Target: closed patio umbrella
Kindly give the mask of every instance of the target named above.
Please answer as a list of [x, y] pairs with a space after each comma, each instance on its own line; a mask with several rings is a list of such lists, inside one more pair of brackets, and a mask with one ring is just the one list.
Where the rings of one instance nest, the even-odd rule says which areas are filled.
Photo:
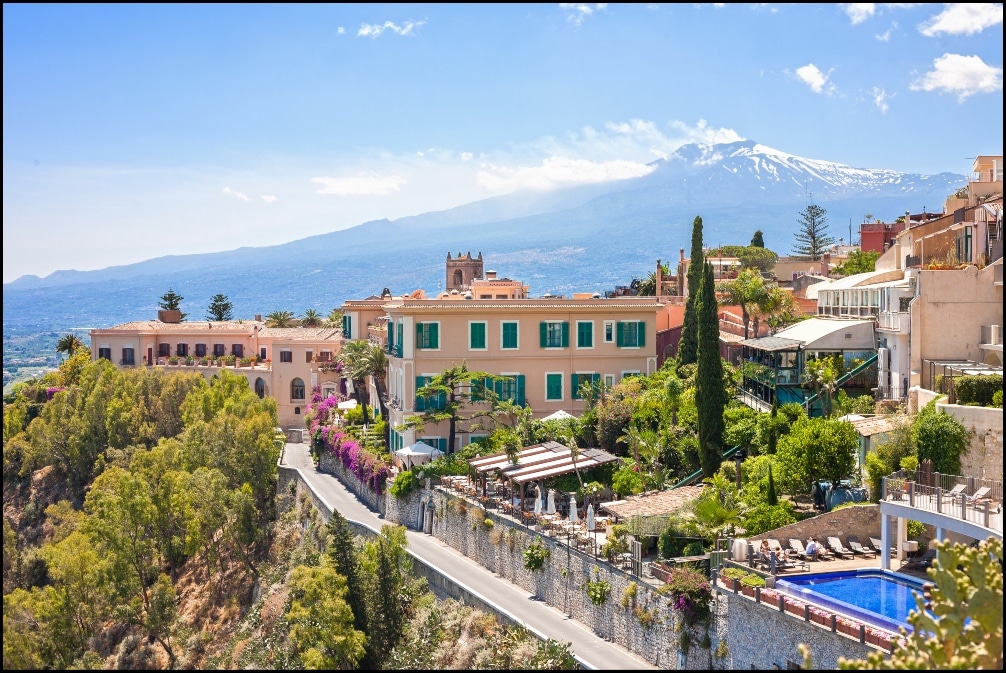
[[569, 502], [569, 522], [577, 522], [579, 521], [577, 509], [577, 505], [575, 495], [571, 494]]
[[546, 513], [553, 516], [556, 512], [554, 497], [554, 490], [549, 490], [547, 498]]
[[542, 501], [539, 493], [535, 496], [534, 510], [534, 514], [536, 519], [541, 515], [542, 509]]
[[593, 531], [595, 523], [595, 514], [592, 502], [591, 504], [588, 505], [586, 514], [587, 522], [587, 527], [588, 531]]

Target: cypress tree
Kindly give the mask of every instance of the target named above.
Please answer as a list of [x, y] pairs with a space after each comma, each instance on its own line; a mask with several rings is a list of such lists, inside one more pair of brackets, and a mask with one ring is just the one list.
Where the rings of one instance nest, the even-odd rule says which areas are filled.
[[769, 465], [767, 495], [767, 504], [771, 506], [775, 506], [779, 504], [773, 477], [771, 464]]
[[705, 262], [699, 289], [698, 312], [698, 342], [696, 388], [695, 398], [697, 402], [698, 420], [699, 458], [704, 475], [710, 478], [718, 469], [722, 459], [722, 447], [724, 428], [723, 414], [726, 400], [724, 388], [722, 363], [719, 348], [719, 333], [718, 310], [712, 265]]
[[693, 223], [690, 263], [687, 275], [687, 282], [688, 294], [685, 307], [684, 320], [679, 346], [679, 354], [678, 359], [680, 364], [689, 364], [697, 362], [698, 342], [698, 320], [696, 303], [698, 299], [703, 272], [704, 261], [702, 235], [702, 221], [701, 216], [696, 216]]
[[366, 634], [368, 626], [364, 580], [359, 563], [358, 552], [354, 534], [344, 516], [337, 510], [333, 510], [327, 525], [330, 536], [327, 553], [334, 569], [346, 579], [347, 591], [346, 600], [353, 613], [354, 628]]

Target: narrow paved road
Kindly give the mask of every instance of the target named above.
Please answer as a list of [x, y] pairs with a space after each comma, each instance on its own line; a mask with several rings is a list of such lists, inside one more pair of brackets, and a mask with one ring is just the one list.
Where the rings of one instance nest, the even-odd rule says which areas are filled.
[[[583, 625], [541, 601], [535, 600], [533, 595], [488, 570], [432, 536], [408, 529], [407, 535], [411, 551], [487, 602], [497, 606], [537, 633], [561, 642], [571, 642], [573, 652], [584, 666], [593, 669], [652, 669], [657, 668], [618, 645], [605, 641]], [[287, 443], [282, 464], [299, 470], [303, 478], [321, 499], [348, 519], [379, 529], [386, 522], [363, 503], [334, 477], [316, 470], [307, 445]]]

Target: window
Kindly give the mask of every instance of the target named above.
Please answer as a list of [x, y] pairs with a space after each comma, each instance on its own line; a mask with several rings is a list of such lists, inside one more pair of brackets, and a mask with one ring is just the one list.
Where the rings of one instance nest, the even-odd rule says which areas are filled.
[[347, 339], [352, 339], [352, 318], [349, 314], [344, 314], [342, 320], [342, 329], [343, 337]]
[[166, 357], [170, 355], [170, 344], [166, 343], [158, 343], [158, 357]]
[[263, 379], [259, 377], [256, 380], [254, 384], [254, 392], [260, 399], [265, 397], [265, 383]]
[[469, 350], [486, 350], [486, 332], [487, 322], [469, 322], [469, 329], [470, 333], [469, 346]]
[[268, 359], [267, 356], [267, 348], [265, 347], [261, 347], [260, 350], [260, 359], [264, 361], [264, 360]]
[[204, 343], [196, 343], [195, 346], [195, 355], [199, 357], [205, 357], [207, 353], [207, 345]]
[[420, 395], [420, 390], [433, 380], [434, 376], [430, 375], [424, 376], [416, 376], [415, 412], [423, 412], [442, 408], [446, 403], [446, 397], [444, 393], [439, 393], [436, 395], [428, 397], [424, 397]]
[[239, 358], [243, 356], [243, 344], [232, 344], [232, 355]]
[[280, 363], [292, 363], [292, 351], [288, 349], [283, 349], [280, 353]]
[[416, 324], [416, 347], [422, 349], [439, 350], [439, 345], [438, 333], [439, 331], [439, 322], [421, 322]]
[[422, 437], [418, 440], [447, 454], [447, 439], [442, 437]]
[[101, 359], [111, 360], [111, 347], [98, 347], [98, 358]]
[[637, 370], [629, 370], [627, 371], [622, 371], [621, 376], [622, 380], [632, 377], [637, 376], [641, 373]]
[[593, 321], [577, 321], [577, 348], [593, 348]]
[[525, 406], [525, 379], [524, 375], [518, 374], [502, 374], [502, 378], [493, 382], [494, 390], [499, 400], [509, 400], [520, 406]]
[[333, 359], [331, 350], [323, 350], [319, 353], [318, 358], [318, 362], [331, 362]]
[[305, 353], [306, 358], [304, 362], [309, 363], [313, 362], [314, 357], [313, 350], [306, 350]]
[[299, 378], [294, 378], [291, 383], [291, 400], [305, 400], [305, 385], [303, 380]]
[[396, 331], [396, 335], [397, 353], [401, 356], [401, 350], [404, 343], [403, 335], [404, 329], [403, 322], [397, 322]]
[[213, 349], [213, 355], [216, 357], [220, 357], [225, 355], [225, 344], [214, 344]]
[[617, 346], [625, 348], [637, 348], [645, 345], [645, 323], [633, 321], [634, 322], [618, 322], [616, 326], [616, 332]]
[[563, 376], [561, 373], [548, 373], [546, 376], [546, 394], [545, 399], [549, 401], [562, 400], [563, 398], [562, 382]]
[[188, 356], [188, 344], [184, 343], [178, 343], [176, 349], [176, 354], [180, 357], [184, 357]]
[[614, 375], [610, 374], [606, 374], [603, 378], [604, 378], [604, 383], [607, 388], [612, 388], [614, 385]]
[[518, 349], [519, 345], [518, 338], [518, 322], [505, 321], [501, 323], [501, 349]]
[[612, 343], [614, 340], [614, 321], [604, 321], [604, 343]]
[[560, 321], [544, 321], [540, 323], [540, 344], [542, 348], [563, 348], [568, 347], [569, 339], [569, 323]]
[[592, 373], [575, 373], [571, 375], [571, 389], [572, 399], [577, 400], [582, 399], [581, 392], [581, 386], [590, 385], [595, 382], [600, 380], [600, 374]]
[[134, 350], [132, 346], [123, 347], [122, 352], [122, 360], [121, 364], [131, 366], [135, 364]]

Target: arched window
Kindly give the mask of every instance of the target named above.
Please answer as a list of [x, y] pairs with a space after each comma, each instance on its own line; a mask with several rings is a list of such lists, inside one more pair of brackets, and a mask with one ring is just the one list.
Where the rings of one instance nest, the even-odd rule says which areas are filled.
[[461, 269], [457, 269], [454, 274], [454, 278], [453, 287], [460, 288], [463, 284], [463, 273]]
[[291, 383], [291, 400], [301, 400], [305, 399], [305, 385], [303, 380], [299, 378], [294, 378]]
[[259, 398], [263, 398], [265, 394], [265, 381], [260, 377], [256, 379], [254, 385], [254, 389], [255, 393]]

